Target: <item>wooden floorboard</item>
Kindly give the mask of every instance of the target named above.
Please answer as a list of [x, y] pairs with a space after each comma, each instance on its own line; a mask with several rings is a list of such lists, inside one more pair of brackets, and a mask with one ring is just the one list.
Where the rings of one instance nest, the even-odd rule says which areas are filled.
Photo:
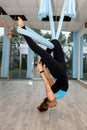
[[38, 106], [45, 96], [45, 94], [44, 85], [42, 81], [31, 81], [33, 83], [31, 86], [30, 81], [27, 80], [21, 80], [17, 81], [15, 80], [13, 81], [0, 81], [0, 130], [87, 130], [87, 89], [84, 88], [81, 84], [74, 80], [70, 80], [69, 83], [70, 87], [66, 97], [58, 101], [58, 103], [57, 107], [53, 108], [51, 108], [46, 112], [41, 113], [35, 108]]

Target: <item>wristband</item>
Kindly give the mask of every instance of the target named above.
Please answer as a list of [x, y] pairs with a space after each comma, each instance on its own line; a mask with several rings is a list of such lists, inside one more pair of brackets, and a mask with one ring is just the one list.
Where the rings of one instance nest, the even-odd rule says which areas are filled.
[[43, 70], [41, 71], [39, 72], [42, 73], [45, 71]]

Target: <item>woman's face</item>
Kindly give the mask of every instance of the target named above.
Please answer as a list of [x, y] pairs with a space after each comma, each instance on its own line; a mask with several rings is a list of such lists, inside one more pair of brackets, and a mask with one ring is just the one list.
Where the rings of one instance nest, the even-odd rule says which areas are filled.
[[55, 101], [47, 101], [47, 104], [50, 109], [51, 106], [51, 108], [57, 105], [57, 102]]

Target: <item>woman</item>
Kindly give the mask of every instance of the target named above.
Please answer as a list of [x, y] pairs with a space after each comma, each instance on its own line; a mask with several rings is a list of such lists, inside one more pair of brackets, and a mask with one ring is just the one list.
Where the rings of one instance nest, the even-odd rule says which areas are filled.
[[[38, 61], [37, 69], [40, 73], [45, 85], [46, 94], [47, 98], [44, 99], [44, 100], [38, 108], [40, 111], [44, 111], [48, 109], [50, 107], [56, 106], [57, 104], [57, 100], [64, 97], [66, 95], [68, 88], [68, 80], [67, 75], [65, 62], [64, 58], [64, 54], [61, 46], [58, 40], [55, 39], [51, 41], [53, 43], [54, 47], [53, 49], [48, 49], [48, 47], [46, 51], [40, 47], [35, 43], [35, 41], [31, 40], [33, 39], [23, 34], [24, 37], [27, 42], [27, 43], [32, 50], [40, 56], [42, 60], [39, 63]], [[18, 26], [25, 30], [26, 30], [26, 28], [24, 24], [24, 23], [20, 17], [18, 17]], [[49, 75], [48, 74], [44, 66], [43, 67], [43, 62], [49, 70], [51, 74], [56, 80], [54, 83], [53, 81]], [[53, 52], [53, 56], [50, 55], [51, 52]], [[19, 32], [20, 34], [20, 31]]]

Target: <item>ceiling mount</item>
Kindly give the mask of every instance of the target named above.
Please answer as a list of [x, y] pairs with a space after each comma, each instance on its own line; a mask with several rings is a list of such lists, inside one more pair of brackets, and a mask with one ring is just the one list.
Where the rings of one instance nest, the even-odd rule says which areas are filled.
[[7, 14], [3, 8], [1, 6], [0, 9], [0, 14], [4, 15], [8, 15]]
[[18, 20], [18, 17], [21, 17], [23, 21], [27, 21], [27, 18], [23, 15], [10, 15], [10, 17], [14, 20]]
[[[68, 22], [72, 20], [71, 19], [69, 16], [64, 16], [64, 20], [62, 20]], [[55, 22], [60, 20], [60, 16], [53, 16], [54, 23]], [[42, 21], [49, 21], [49, 17], [47, 15], [47, 17], [42, 19]]]

